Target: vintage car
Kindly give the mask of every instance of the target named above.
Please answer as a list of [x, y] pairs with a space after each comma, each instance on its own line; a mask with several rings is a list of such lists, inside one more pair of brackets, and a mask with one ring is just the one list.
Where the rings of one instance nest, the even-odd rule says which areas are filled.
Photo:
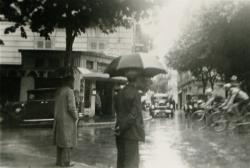
[[18, 124], [26, 122], [38, 122], [49, 121], [53, 121], [54, 101], [54, 97], [56, 89], [54, 88], [43, 88], [39, 89], [27, 90], [27, 101], [19, 102], [10, 102], [5, 106], [4, 111], [5, 115], [5, 119], [12, 124]]
[[158, 117], [169, 117], [173, 118], [174, 116], [174, 105], [170, 103], [166, 94], [155, 94], [152, 98], [152, 104], [150, 108], [150, 113], [153, 118]]
[[205, 99], [203, 95], [188, 95], [187, 97], [187, 101], [185, 105], [184, 104], [184, 109], [185, 117], [186, 119], [190, 117], [195, 111], [203, 109], [203, 107], [202, 106], [205, 101], [203, 100]]

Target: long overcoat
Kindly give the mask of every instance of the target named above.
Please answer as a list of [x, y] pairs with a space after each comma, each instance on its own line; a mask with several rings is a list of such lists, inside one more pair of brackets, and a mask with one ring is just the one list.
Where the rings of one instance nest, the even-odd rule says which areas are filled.
[[77, 144], [77, 128], [78, 114], [76, 108], [74, 93], [72, 89], [66, 86], [61, 88], [57, 91], [55, 98], [55, 102], [54, 121], [53, 127], [54, 137], [54, 142], [57, 146], [65, 148], [71, 148], [76, 146]]
[[118, 126], [120, 131], [120, 135], [117, 136], [118, 138], [139, 141], [144, 141], [145, 139], [145, 135], [143, 119], [142, 112], [141, 97], [137, 89], [133, 85], [129, 84], [121, 90], [115, 98], [115, 110], [116, 108], [117, 118], [116, 127]]

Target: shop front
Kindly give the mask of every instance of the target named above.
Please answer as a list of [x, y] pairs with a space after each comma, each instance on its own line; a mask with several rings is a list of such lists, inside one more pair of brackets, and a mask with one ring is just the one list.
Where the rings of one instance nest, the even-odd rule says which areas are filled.
[[110, 78], [108, 74], [96, 72], [93, 72], [85, 68], [79, 67], [78, 67], [75, 72], [75, 84], [74, 86], [76, 98], [78, 101], [77, 103], [79, 106], [80, 115], [85, 116], [91, 117], [96, 116], [113, 116], [114, 114], [114, 110], [113, 106], [114, 100], [113, 101], [114, 94], [114, 90], [115, 86], [120, 85], [126, 84], [126, 80], [121, 78], [117, 79], [118, 78]]
[[[0, 74], [1, 80], [0, 86], [1, 90], [1, 99], [5, 101], [27, 101], [27, 92], [30, 90], [46, 88], [57, 88], [60, 84], [60, 76], [56, 75], [55, 71], [64, 65], [64, 61], [62, 56], [66, 53], [64, 51], [54, 50], [25, 50], [20, 50], [22, 57], [22, 65], [16, 66], [0, 66], [1, 72]], [[92, 117], [96, 115], [114, 115], [113, 104], [113, 94], [114, 86], [118, 84], [124, 84], [127, 80], [110, 78], [109, 75], [101, 72], [104, 69], [99, 65], [108, 65], [113, 58], [99, 53], [89, 52], [72, 52], [74, 60], [74, 76], [75, 78], [74, 91], [76, 98], [77, 105], [80, 115]], [[92, 66], [88, 66], [90, 62]]]

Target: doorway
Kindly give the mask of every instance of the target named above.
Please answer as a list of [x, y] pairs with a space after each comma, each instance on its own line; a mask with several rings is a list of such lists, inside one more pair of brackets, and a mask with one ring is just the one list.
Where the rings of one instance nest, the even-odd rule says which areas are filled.
[[114, 84], [110, 82], [104, 81], [96, 81], [96, 94], [99, 95], [101, 103], [101, 107], [99, 112], [97, 108], [96, 111], [96, 115], [113, 116], [114, 114], [112, 106], [113, 108], [113, 86]]

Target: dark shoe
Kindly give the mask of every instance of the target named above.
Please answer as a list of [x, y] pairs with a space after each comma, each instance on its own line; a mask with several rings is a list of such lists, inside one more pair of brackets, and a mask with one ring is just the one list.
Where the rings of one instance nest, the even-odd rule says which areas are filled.
[[62, 164], [56, 163], [56, 166], [63, 167], [73, 167], [75, 165], [73, 163], [67, 164]]
[[60, 163], [56, 163], [56, 166], [61, 166], [61, 164]]
[[72, 163], [68, 164], [65, 164], [61, 166], [63, 167], [73, 167], [75, 165]]

